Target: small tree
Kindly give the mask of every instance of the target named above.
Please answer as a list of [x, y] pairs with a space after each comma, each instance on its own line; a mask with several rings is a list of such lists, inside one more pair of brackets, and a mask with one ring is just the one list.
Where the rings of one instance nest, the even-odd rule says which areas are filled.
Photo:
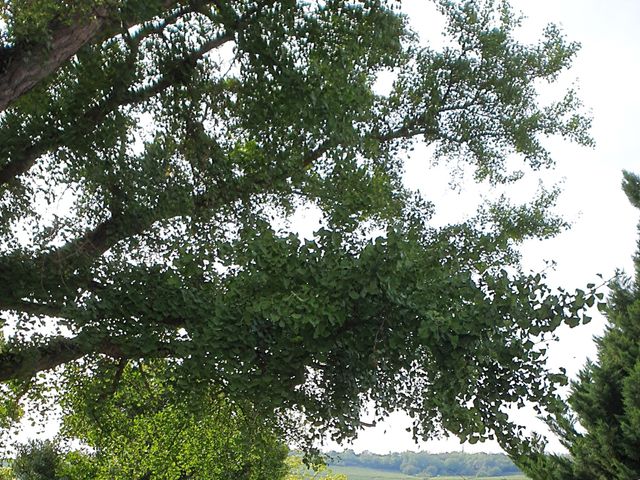
[[186, 391], [173, 382], [175, 371], [165, 360], [145, 363], [122, 361], [108, 381], [94, 377], [84, 377], [82, 369], [68, 369], [66, 373], [67, 393], [62, 404], [62, 435], [68, 439], [82, 442], [95, 452], [88, 457], [73, 451], [66, 455], [65, 472], [73, 480], [90, 477], [84, 473], [91, 469], [90, 478], [98, 480], [125, 479], [180, 479], [195, 478], [203, 480], [281, 480], [287, 472], [286, 461], [288, 449], [273, 426], [252, 414], [251, 405], [232, 403], [219, 391], [201, 385], [196, 389]]
[[343, 474], [338, 474], [333, 472], [324, 464], [317, 464], [310, 468], [304, 465], [302, 457], [294, 455], [288, 457], [287, 464], [289, 471], [288, 475], [285, 478], [285, 480], [347, 480], [347, 476]]
[[13, 472], [17, 480], [54, 480], [58, 478], [56, 474], [59, 468], [60, 462], [60, 453], [55, 443], [49, 440], [30, 440], [29, 442], [18, 447], [16, 457], [12, 465]]

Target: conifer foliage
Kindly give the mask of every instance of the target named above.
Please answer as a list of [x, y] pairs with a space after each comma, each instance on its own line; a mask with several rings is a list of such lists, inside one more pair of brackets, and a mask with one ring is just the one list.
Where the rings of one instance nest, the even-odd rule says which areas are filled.
[[[522, 466], [532, 478], [542, 480], [550, 479], [603, 480], [634, 480], [640, 477], [640, 248], [634, 260], [635, 269], [634, 278], [620, 276], [610, 285], [611, 291], [606, 303], [600, 306], [608, 321], [604, 334], [596, 339], [598, 354], [596, 361], [588, 361], [572, 386], [568, 402], [569, 408], [551, 420], [551, 425], [569, 452], [569, 456], [546, 456], [522, 458]], [[640, 210], [640, 176], [625, 171], [623, 188], [632, 204]]]

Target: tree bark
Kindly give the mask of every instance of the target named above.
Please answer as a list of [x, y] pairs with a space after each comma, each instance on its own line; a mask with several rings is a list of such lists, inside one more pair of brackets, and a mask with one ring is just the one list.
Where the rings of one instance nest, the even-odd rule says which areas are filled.
[[56, 336], [48, 339], [46, 343], [22, 347], [18, 350], [0, 352], [0, 382], [12, 380], [28, 380], [38, 373], [49, 370], [91, 354], [101, 354], [118, 359], [149, 358], [166, 358], [174, 356], [176, 352], [176, 345], [163, 343], [156, 344], [143, 353], [136, 346], [127, 345], [127, 339], [120, 337], [99, 339], [91, 338], [92, 333], [82, 333], [75, 337]]
[[0, 111], [5, 110], [11, 103], [31, 89], [41, 81], [51, 74], [72, 57], [82, 47], [93, 40], [96, 36], [105, 26], [109, 19], [105, 7], [100, 7], [81, 21], [70, 25], [60, 24], [51, 33], [48, 45], [44, 46], [16, 46], [5, 53], [3, 60], [4, 67], [0, 73]]
[[[98, 6], [90, 13], [77, 16], [68, 20], [57, 20], [52, 23], [46, 43], [33, 43], [17, 44], [0, 52], [0, 112], [4, 111], [17, 99], [53, 73], [76, 54], [82, 47], [102, 37], [101, 33], [107, 29], [119, 25], [121, 20], [104, 6]], [[124, 22], [125, 28], [144, 22], [149, 18], [131, 18]], [[164, 0], [161, 5], [159, 13], [176, 5], [177, 0]]]
[[78, 359], [89, 353], [87, 346], [78, 340], [78, 338], [70, 338], [58, 336], [51, 338], [45, 345], [34, 345], [16, 352], [14, 351], [5, 352], [0, 354], [0, 381], [5, 381], [15, 379], [25, 380], [30, 378], [38, 372], [48, 370], [54, 368], [59, 365]]

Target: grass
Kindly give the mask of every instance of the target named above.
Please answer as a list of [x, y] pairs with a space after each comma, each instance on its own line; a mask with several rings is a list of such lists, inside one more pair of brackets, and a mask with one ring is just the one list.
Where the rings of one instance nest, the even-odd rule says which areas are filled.
[[[357, 467], [329, 466], [330, 470], [335, 473], [341, 473], [347, 475], [348, 480], [416, 480], [426, 478], [419, 476], [411, 476], [389, 471]], [[516, 475], [514, 476], [482, 477], [473, 477], [469, 476], [465, 477], [458, 476], [434, 477], [434, 480], [511, 480], [527, 480], [526, 476]]]
[[398, 473], [381, 470], [358, 467], [330, 466], [330, 470], [334, 473], [339, 473], [347, 475], [348, 480], [414, 480], [419, 477], [414, 477]]

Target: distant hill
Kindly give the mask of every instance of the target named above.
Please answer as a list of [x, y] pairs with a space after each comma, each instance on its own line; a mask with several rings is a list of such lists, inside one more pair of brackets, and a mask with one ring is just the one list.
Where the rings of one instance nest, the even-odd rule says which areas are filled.
[[[392, 453], [385, 455], [375, 454], [368, 452], [357, 454], [350, 450], [342, 452], [330, 452], [328, 463], [333, 471], [348, 474], [350, 480], [369, 479], [395, 479], [441, 477], [449, 476], [454, 477], [504, 477], [522, 475], [520, 471], [505, 454], [474, 453], [474, 454], [457, 452], [438, 454], [432, 454], [424, 452], [412, 452]], [[342, 467], [356, 469], [366, 469], [375, 470], [377, 477], [365, 476], [357, 476], [364, 473], [354, 470], [350, 473], [343, 471]]]
[[525, 476], [518, 475], [512, 476], [487, 477], [451, 476], [426, 477], [422, 476], [411, 476], [393, 472], [382, 470], [359, 467], [353, 467], [336, 466], [331, 467], [332, 473], [340, 473], [346, 475], [349, 480], [421, 480], [427, 478], [433, 478], [433, 480], [527, 480]]

